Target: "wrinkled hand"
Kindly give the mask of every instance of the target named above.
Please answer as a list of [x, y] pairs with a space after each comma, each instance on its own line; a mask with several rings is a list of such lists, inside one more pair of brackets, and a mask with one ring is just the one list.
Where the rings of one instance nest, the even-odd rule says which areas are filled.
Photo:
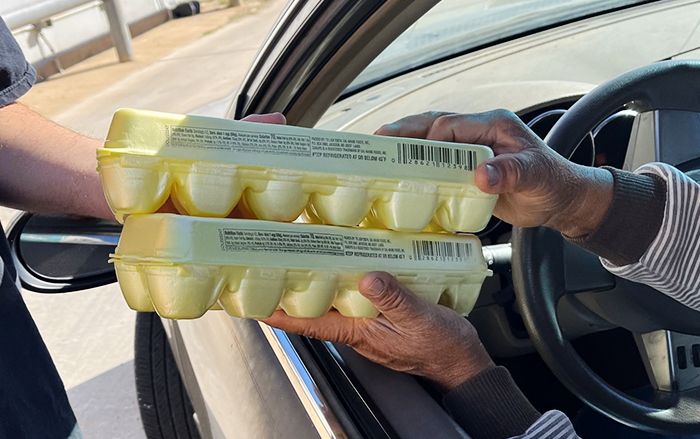
[[426, 377], [448, 390], [453, 388], [494, 365], [483, 347], [473, 326], [465, 319], [454, 311], [442, 306], [429, 304], [419, 298], [388, 274], [383, 272], [373, 272], [364, 276], [359, 285], [360, 292], [378, 308], [381, 313], [377, 318], [352, 318], [344, 317], [334, 310], [319, 318], [296, 318], [287, 316], [283, 311], [277, 311], [269, 318], [261, 320], [269, 325], [305, 336], [349, 345], [362, 355], [375, 362], [396, 370]]
[[495, 157], [478, 166], [475, 176], [477, 186], [486, 193], [500, 194], [493, 214], [501, 219], [518, 227], [532, 227], [542, 225], [552, 227], [571, 237], [581, 236], [593, 231], [603, 218], [612, 200], [612, 175], [607, 171], [578, 165], [570, 162], [551, 149], [541, 140], [514, 114], [504, 109], [478, 114], [461, 114], [430, 112], [404, 118], [380, 128], [375, 134], [382, 135], [421, 138], [442, 141], [485, 145], [493, 149]]
[[[344, 317], [334, 310], [319, 318], [307, 319], [289, 317], [282, 311], [278, 311], [263, 322], [286, 331], [298, 333], [309, 337], [347, 344], [364, 356], [373, 361], [396, 370], [422, 376], [432, 380], [446, 390], [452, 389], [463, 382], [494, 365], [479, 340], [475, 329], [466, 319], [450, 309], [424, 302], [386, 273], [374, 272], [365, 276], [359, 284], [360, 292], [376, 306], [382, 314], [374, 319]], [[252, 115], [243, 120], [255, 122], [285, 124], [284, 115], [276, 114]]]

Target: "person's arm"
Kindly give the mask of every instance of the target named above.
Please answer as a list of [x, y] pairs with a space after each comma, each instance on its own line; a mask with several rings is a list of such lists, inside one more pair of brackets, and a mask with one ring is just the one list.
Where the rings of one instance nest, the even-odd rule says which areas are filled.
[[493, 215], [516, 226], [525, 227], [544, 225], [557, 229], [569, 240], [600, 256], [605, 267], [618, 276], [649, 285], [692, 308], [700, 310], [700, 280], [697, 268], [700, 262], [700, 185], [673, 167], [659, 163], [648, 164], [631, 173], [609, 168], [589, 168], [570, 163], [549, 148], [512, 113], [498, 111], [473, 115], [427, 113], [406, 118], [381, 128], [377, 134], [423, 137], [436, 140], [483, 144], [493, 147], [496, 157], [477, 168], [476, 183], [482, 191], [500, 195]]
[[[476, 183], [482, 191], [500, 195], [493, 214], [512, 224], [523, 227], [546, 225], [573, 237], [587, 236], [598, 229], [613, 201], [614, 178], [609, 171], [575, 165], [552, 151], [511, 112], [500, 110], [486, 113], [469, 115], [430, 112], [405, 118], [381, 128], [375, 134], [414, 137], [451, 142], [480, 144], [490, 146], [494, 151], [496, 157], [479, 166], [475, 174]], [[447, 411], [474, 439], [532, 439], [577, 438], [573, 426], [563, 412], [551, 411], [540, 416], [519, 389], [505, 368], [488, 368], [478, 375], [464, 378], [461, 384], [446, 390], [443, 403]]]
[[[616, 275], [651, 286], [692, 308], [700, 309], [700, 276], [697, 269], [700, 259], [700, 186], [675, 168], [658, 163], [643, 166], [633, 174], [609, 168], [595, 170], [565, 163], [510, 114], [501, 112], [476, 115], [427, 114], [410, 117], [382, 128], [379, 133], [391, 135], [412, 135], [439, 140], [489, 144], [497, 154], [476, 175], [477, 183], [482, 190], [500, 195], [494, 214], [517, 226], [547, 225], [561, 231], [567, 239], [599, 255], [605, 267]], [[490, 393], [507, 394], [517, 389], [503, 370], [501, 378], [492, 370], [479, 377], [471, 378], [446, 395], [445, 406], [466, 430], [483, 428], [489, 411], [498, 413], [489, 425], [498, 426], [498, 417], [527, 410], [528, 403], [522, 401], [515, 407], [491, 406]], [[537, 431], [538, 437], [548, 437], [552, 434], [574, 435], [573, 429], [563, 415], [549, 412], [531, 426], [529, 432]], [[483, 432], [480, 437], [504, 437]], [[512, 401], [519, 401], [518, 395], [508, 397]], [[485, 404], [478, 401], [487, 401], [486, 413], [481, 410]], [[557, 420], [557, 426], [542, 427]]]
[[[318, 318], [293, 318], [278, 310], [269, 318], [261, 320], [267, 324], [306, 336], [349, 345], [365, 357], [392, 369], [421, 376], [431, 381], [445, 394], [444, 405], [455, 420], [473, 439], [547, 439], [576, 438], [575, 433], [568, 419], [561, 412], [552, 412], [542, 415], [532, 406], [514, 382], [506, 368], [495, 366], [484, 349], [473, 326], [465, 319], [454, 311], [442, 306], [429, 304], [420, 299], [391, 276], [382, 272], [373, 272], [366, 275], [359, 284], [359, 291], [381, 311], [380, 316], [372, 319], [342, 317], [335, 309]], [[564, 430], [563, 436], [556, 436]]]
[[98, 216], [106, 218], [112, 217], [104, 199], [96, 169], [95, 150], [101, 143], [80, 135], [57, 125], [15, 101], [31, 89], [36, 77], [35, 71], [25, 59], [23, 53], [2, 19], [0, 17], [0, 205], [38, 212], [56, 212]]
[[700, 310], [700, 277], [698, 269], [700, 262], [700, 185], [677, 169], [663, 163], [651, 163], [641, 167], [632, 174], [611, 170], [615, 176], [614, 200], [605, 218], [593, 233], [572, 241], [600, 255], [604, 266], [615, 275], [653, 287], [691, 308]]
[[[654, 177], [575, 165], [552, 151], [512, 113], [499, 111], [473, 115], [430, 113], [408, 117], [380, 129], [376, 134], [424, 138], [443, 141], [489, 145], [497, 156], [478, 167], [475, 178], [481, 191], [500, 195], [493, 215], [521, 227], [545, 225], [559, 230], [569, 239], [611, 260], [628, 263], [639, 261], [648, 250], [660, 227], [666, 198], [664, 182]], [[519, 390], [506, 370], [483, 361], [485, 353], [480, 344], [474, 343], [473, 327], [462, 318], [460, 326], [440, 324], [448, 315], [438, 306], [424, 305], [421, 314], [411, 313], [407, 319], [386, 318], [385, 310], [377, 304], [384, 315], [374, 321], [346, 319], [334, 312], [320, 319], [298, 321], [279, 312], [266, 321], [271, 325], [309, 336], [349, 344], [365, 356], [389, 367], [423, 376], [439, 384], [445, 391], [444, 406], [474, 439], [576, 437], [570, 422], [560, 412], [549, 412], [541, 417]], [[360, 292], [374, 302], [393, 295], [386, 291], [377, 296], [362, 288], [379, 275], [370, 273], [362, 282]], [[446, 358], [436, 353], [435, 348], [442, 352], [463, 352]], [[407, 290], [396, 287], [400, 297], [411, 295]], [[463, 335], [457, 338], [448, 336], [454, 331]], [[393, 294], [395, 303], [405, 301]], [[473, 340], [467, 344], [459, 340]]]
[[25, 59], [20, 48], [2, 19], [0, 17], [0, 205], [39, 212], [62, 212], [111, 217], [101, 192], [96, 170], [95, 149], [99, 146], [99, 142], [74, 133], [51, 122], [15, 101], [31, 89], [36, 77], [35, 71]]
[[442, 306], [432, 305], [420, 299], [386, 272], [368, 273], [360, 282], [359, 291], [382, 313], [376, 318], [347, 318], [332, 310], [320, 318], [293, 318], [281, 311], [262, 321], [270, 325], [306, 336], [349, 345], [362, 355], [373, 361], [399, 371], [425, 377], [448, 395], [462, 395], [446, 399], [448, 408], [458, 422], [473, 439], [500, 439], [524, 433], [540, 416], [513, 382], [507, 370], [495, 366], [483, 347], [473, 326], [455, 311]]
[[12, 103], [0, 109], [0, 205], [41, 213], [65, 213], [106, 218], [114, 218], [105, 200], [97, 170], [96, 149], [102, 145], [100, 141], [83, 136], [54, 123], [19, 103]]
[[[474, 327], [457, 313], [444, 307], [423, 302], [386, 273], [369, 273], [359, 283], [360, 292], [380, 310], [380, 316], [374, 319], [347, 319], [334, 310], [317, 319], [297, 319], [278, 311], [263, 321], [273, 326], [310, 337], [347, 344], [369, 359], [393, 369], [425, 377], [443, 390], [445, 407], [473, 439], [493, 439], [541, 437], [575, 437], [574, 429], [563, 414], [554, 411], [541, 416], [517, 387], [506, 369], [495, 366], [479, 341]], [[493, 148], [497, 156], [476, 170], [476, 180], [481, 190], [501, 194], [494, 214], [525, 226], [548, 224], [574, 236], [590, 233], [603, 218], [612, 198], [613, 179], [609, 172], [574, 165], [550, 150], [511, 113], [493, 112], [479, 115], [448, 115], [432, 113], [410, 117], [380, 129], [377, 134], [483, 144]], [[558, 170], [553, 173], [535, 173], [535, 167]]]
[[[60, 213], [114, 219], [105, 198], [97, 169], [96, 150], [102, 145], [102, 141], [86, 137], [54, 123], [19, 103], [10, 103], [0, 109], [0, 205], [38, 213]], [[285, 123], [284, 116], [279, 113], [264, 115], [252, 115], [243, 119], [250, 122]], [[171, 213], [176, 211], [170, 201], [158, 211]]]

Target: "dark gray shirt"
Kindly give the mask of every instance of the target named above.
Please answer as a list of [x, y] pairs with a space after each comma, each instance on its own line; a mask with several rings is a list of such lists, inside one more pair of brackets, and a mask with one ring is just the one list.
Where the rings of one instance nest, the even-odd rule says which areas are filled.
[[[80, 437], [75, 418], [68, 401], [64, 387], [46, 347], [17, 287], [17, 274], [14, 267], [8, 243], [3, 230], [0, 225], [0, 439], [63, 439]], [[4, 22], [0, 18], [0, 108], [9, 105], [29, 90], [35, 81], [35, 72], [25, 59], [19, 47]]]

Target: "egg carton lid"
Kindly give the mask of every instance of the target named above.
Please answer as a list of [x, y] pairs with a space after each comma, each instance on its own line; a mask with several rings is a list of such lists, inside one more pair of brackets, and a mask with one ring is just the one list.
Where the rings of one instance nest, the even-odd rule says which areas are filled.
[[163, 265], [190, 263], [227, 266], [236, 265], [252, 267], [276, 267], [293, 269], [342, 270], [357, 272], [380, 270], [406, 273], [419, 272], [480, 272], [490, 275], [479, 240], [475, 235], [455, 235], [440, 233], [403, 233], [383, 230], [239, 219], [194, 217], [171, 214], [154, 214], [150, 215], [131, 215], [127, 218], [113, 259], [132, 264]]
[[116, 154], [131, 154], [175, 159], [225, 163], [331, 174], [351, 174], [360, 177], [384, 178], [398, 180], [421, 180], [467, 184], [474, 184], [474, 172], [480, 163], [494, 156], [492, 150], [486, 146], [320, 130], [302, 127], [246, 122], [199, 116], [181, 115], [143, 110], [121, 109], [115, 113], [104, 147], [98, 150], [98, 161]]

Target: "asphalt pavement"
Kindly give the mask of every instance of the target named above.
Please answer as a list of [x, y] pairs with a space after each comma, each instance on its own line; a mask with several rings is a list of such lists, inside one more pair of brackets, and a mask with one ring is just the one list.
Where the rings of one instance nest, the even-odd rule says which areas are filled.
[[[112, 115], [117, 108], [129, 107], [181, 113], [201, 112], [206, 108], [225, 108], [245, 75], [258, 50], [285, 4], [284, 0], [270, 0], [260, 3], [246, 2], [247, 8], [223, 9], [168, 22], [134, 40], [137, 62], [119, 65], [113, 51], [103, 53], [35, 86], [21, 102], [67, 127], [96, 138], [104, 138]], [[133, 344], [135, 313], [127, 308], [117, 284], [85, 291], [55, 295], [46, 295], [23, 291], [24, 298], [61, 375], [73, 408], [86, 438], [145, 439], [137, 408], [133, 372]], [[0, 220], [5, 227], [18, 212], [0, 207]]]

